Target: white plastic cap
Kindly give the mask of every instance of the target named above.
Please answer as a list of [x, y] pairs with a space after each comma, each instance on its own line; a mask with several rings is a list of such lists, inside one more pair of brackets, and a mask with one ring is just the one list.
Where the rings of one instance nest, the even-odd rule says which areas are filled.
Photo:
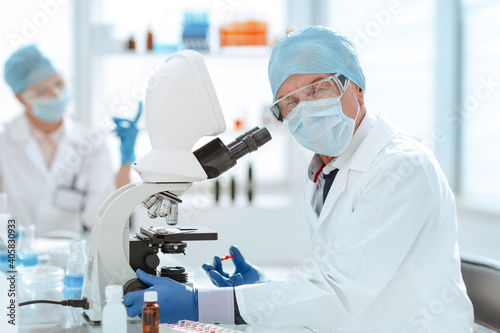
[[157, 291], [146, 291], [144, 294], [144, 302], [157, 302], [158, 298]]
[[105, 287], [105, 294], [106, 300], [119, 299], [121, 299], [123, 296], [123, 287], [120, 285], [109, 285]]

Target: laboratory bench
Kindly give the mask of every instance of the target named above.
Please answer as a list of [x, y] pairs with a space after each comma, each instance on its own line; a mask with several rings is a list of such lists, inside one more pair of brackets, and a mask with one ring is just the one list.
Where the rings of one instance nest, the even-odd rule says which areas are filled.
[[[50, 304], [34, 304], [25, 306], [19, 308], [20, 324], [18, 333], [51, 333], [55, 332], [94, 333], [102, 332], [101, 326], [87, 322], [83, 315], [83, 309]], [[42, 239], [37, 241], [37, 248], [40, 260], [40, 267], [58, 267], [62, 270], [65, 265], [68, 255], [69, 240], [63, 239], [54, 239], [46, 240]], [[189, 281], [197, 287], [215, 288], [201, 266], [187, 263], [183, 255], [160, 255], [160, 266], [184, 266], [188, 275]], [[311, 330], [301, 327], [280, 329], [260, 327], [253, 327], [246, 325], [216, 325], [237, 332], [265, 333], [270, 332], [311, 332]], [[290, 270], [283, 266], [265, 266], [262, 267], [270, 279], [283, 279]], [[64, 296], [60, 286], [51, 292], [49, 297], [43, 297], [29, 295], [24, 290], [20, 289], [20, 294], [24, 294], [23, 299], [17, 301], [25, 301], [35, 299], [42, 299], [63, 300]], [[142, 332], [142, 321], [137, 317], [128, 319], [127, 328], [128, 333]], [[182, 332], [184, 331], [170, 327], [166, 324], [162, 324], [159, 332]], [[234, 267], [231, 262], [226, 262], [225, 267], [228, 272], [234, 271]], [[18, 280], [18, 288], [23, 288], [24, 284]]]
[[[87, 322], [83, 315], [83, 309], [65, 307], [57, 305], [47, 304], [35, 304], [20, 308], [20, 315], [23, 318], [29, 317], [29, 319], [21, 320], [21, 324], [19, 328], [19, 333], [51, 333], [55, 332], [82, 333], [102, 333], [102, 328], [98, 325]], [[254, 327], [246, 325], [216, 325], [214, 326], [230, 329], [231, 333], [235, 332], [264, 333], [273, 332], [304, 333], [313, 331], [303, 327], [291, 327], [279, 329], [275, 328], [259, 327]], [[206, 276], [201, 268], [197, 269], [187, 265], [185, 267], [189, 274], [189, 280], [194, 282], [195, 286], [200, 285], [204, 287], [212, 287], [210, 280]], [[142, 333], [142, 321], [137, 318], [128, 318], [127, 327], [127, 333]], [[280, 267], [269, 267], [269, 277], [279, 277], [284, 274]], [[170, 333], [181, 332], [185, 331], [173, 328], [166, 324], [160, 324], [160, 332]], [[181, 264], [179, 261], [174, 264]], [[262, 267], [266, 271], [267, 267]], [[169, 264], [173, 264], [170, 260]]]
[[[102, 333], [102, 328], [98, 325], [94, 325], [85, 320], [82, 309], [49, 304], [34, 304], [19, 308], [20, 322], [19, 333], [51, 333], [55, 332], [94, 333]], [[193, 283], [195, 287], [215, 288], [201, 266], [201, 262], [198, 266], [186, 261], [183, 255], [160, 255], [160, 266], [184, 266], [188, 275], [189, 282]], [[42, 265], [48, 265], [64, 267], [68, 254], [69, 240], [51, 240], [47, 243], [42, 240], [38, 247]], [[256, 327], [245, 325], [216, 325], [237, 332], [259, 333], [282, 332], [294, 333], [319, 332], [328, 332], [328, 330], [313, 330], [303, 327], [290, 327], [282, 328]], [[260, 267], [271, 280], [283, 280], [294, 271], [294, 266], [260, 265]], [[142, 321], [137, 317], [128, 319], [127, 328], [128, 333], [142, 332]], [[496, 332], [475, 324], [473, 333], [492, 333]], [[170, 327], [166, 324], [162, 324], [159, 332], [184, 332], [181, 330]], [[230, 272], [235, 271], [231, 261], [224, 263], [226, 271]], [[64, 298], [60, 289], [60, 294], [51, 299], [60, 300]]]
[[[41, 327], [20, 327], [19, 333], [102, 333], [102, 328], [99, 326], [95, 326], [85, 323], [81, 323], [64, 328], [57, 325]], [[210, 326], [214, 328], [223, 328], [227, 330], [225, 333], [237, 333], [241, 332], [248, 333], [278, 333], [282, 332], [293, 333], [303, 333], [318, 332], [304, 327], [291, 327], [279, 328], [257, 327], [246, 325], [219, 325], [213, 324], [207, 326]], [[193, 332], [192, 330], [186, 328], [176, 327], [178, 325], [160, 324], [160, 333], [170, 333]], [[127, 333], [142, 333], [142, 321], [133, 319], [135, 320], [129, 320], [127, 324]], [[126, 333], [124, 332], [114, 332], [117, 333]]]

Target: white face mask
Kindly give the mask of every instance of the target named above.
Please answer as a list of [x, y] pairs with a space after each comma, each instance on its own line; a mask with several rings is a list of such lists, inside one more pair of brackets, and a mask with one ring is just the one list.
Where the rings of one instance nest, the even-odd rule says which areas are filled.
[[297, 142], [307, 149], [319, 154], [334, 157], [338, 156], [346, 149], [353, 137], [356, 120], [360, 111], [360, 107], [358, 103], [358, 110], [355, 119], [351, 119], [343, 113], [340, 99], [336, 98], [328, 98], [312, 101], [304, 101], [298, 104], [290, 113], [286, 118], [290, 132], [296, 138]]
[[55, 122], [61, 119], [69, 104], [71, 96], [67, 88], [62, 91], [58, 97], [44, 98], [37, 98], [32, 100], [33, 114], [39, 119], [45, 122]]

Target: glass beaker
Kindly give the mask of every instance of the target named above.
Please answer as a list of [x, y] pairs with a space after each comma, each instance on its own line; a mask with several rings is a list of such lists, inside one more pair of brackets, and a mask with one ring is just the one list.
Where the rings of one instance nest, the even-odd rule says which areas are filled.
[[65, 274], [64, 281], [64, 297], [67, 299], [81, 298], [81, 295], [86, 264], [86, 239], [75, 239], [70, 241], [70, 253], [67, 261]]
[[27, 267], [34, 266], [39, 264], [38, 256], [35, 250], [35, 225], [29, 225], [27, 226], [19, 226], [19, 239], [18, 252], [17, 265], [20, 266]]

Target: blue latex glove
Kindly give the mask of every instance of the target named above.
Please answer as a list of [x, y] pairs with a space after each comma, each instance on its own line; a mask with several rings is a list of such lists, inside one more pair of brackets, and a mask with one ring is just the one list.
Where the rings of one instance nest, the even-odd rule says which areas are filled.
[[245, 284], [251, 284], [267, 282], [268, 280], [264, 273], [258, 268], [246, 262], [238, 248], [234, 245], [230, 247], [230, 254], [235, 256], [232, 259], [235, 266], [235, 273], [231, 276], [223, 271], [222, 262], [219, 256], [214, 256], [213, 265], [205, 264], [202, 267], [206, 272], [213, 284], [219, 287], [237, 286]]
[[139, 103], [139, 108], [135, 120], [129, 120], [124, 118], [112, 117], [117, 126], [114, 132], [116, 132], [121, 141], [120, 151], [122, 159], [121, 161], [122, 165], [135, 162], [136, 158], [134, 148], [136, 139], [138, 132], [137, 123], [142, 112], [142, 100]]
[[139, 269], [136, 272], [138, 278], [146, 284], [153, 287], [140, 291], [129, 292], [125, 295], [123, 303], [127, 308], [127, 312], [130, 317], [138, 316], [142, 318], [142, 307], [144, 306], [143, 295], [145, 291], [158, 291], [158, 301], [161, 323], [176, 323], [180, 320], [187, 320], [198, 321], [199, 317], [198, 310], [198, 298], [197, 289], [186, 286], [168, 278], [163, 278], [151, 275]]

